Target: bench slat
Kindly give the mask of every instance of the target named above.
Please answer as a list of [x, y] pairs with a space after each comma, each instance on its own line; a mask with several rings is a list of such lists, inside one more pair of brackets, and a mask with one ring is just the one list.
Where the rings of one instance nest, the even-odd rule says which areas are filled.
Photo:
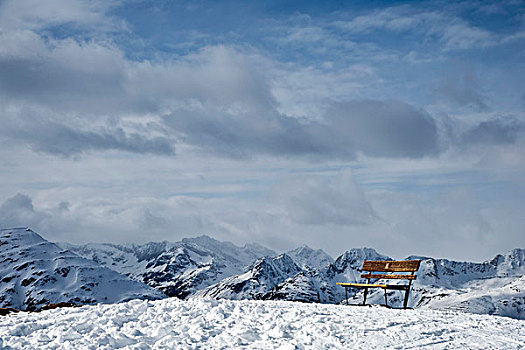
[[371, 284], [353, 283], [344, 283], [338, 282], [335, 284], [345, 287], [361, 287], [380, 288], [386, 288], [387, 286], [388, 285], [380, 284]]
[[388, 274], [363, 274], [362, 273], [361, 278], [368, 279], [368, 278], [373, 279], [401, 279], [414, 280], [416, 279], [416, 275], [408, 275]]
[[377, 261], [365, 260], [363, 264], [362, 270], [365, 271], [393, 272], [416, 272], [419, 268], [420, 264], [420, 260], [415, 260], [393, 261]]
[[337, 282], [336, 284], [341, 286], [343, 287], [347, 287], [368, 288], [383, 288], [387, 289], [404, 290], [408, 289], [408, 285], [396, 285], [376, 284], [356, 283], [345, 283]]
[[403, 285], [388, 285], [385, 287], [383, 287], [383, 288], [395, 290], [408, 290], [409, 288], [409, 286], [405, 284], [401, 284]]

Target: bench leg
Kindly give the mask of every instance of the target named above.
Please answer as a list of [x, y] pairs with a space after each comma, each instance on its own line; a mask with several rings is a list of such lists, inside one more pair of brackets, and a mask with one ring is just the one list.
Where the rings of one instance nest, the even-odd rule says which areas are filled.
[[345, 294], [347, 307], [349, 305], [348, 298], [348, 291], [347, 293], [348, 288], [346, 286], [345, 289]]
[[[406, 288], [406, 290], [404, 302], [403, 306], [405, 310], [407, 307], [408, 301], [410, 289], [411, 288], [412, 280], [409, 280], [409, 282]], [[415, 272], [410, 273], [413, 275], [414, 273]]]
[[366, 303], [366, 300], [367, 296], [368, 288], [365, 288], [364, 294], [363, 305], [362, 303], [363, 307]]
[[385, 288], [384, 290], [384, 294], [385, 302], [385, 306], [388, 307], [387, 298], [387, 292]]
[[405, 310], [407, 307], [408, 300], [410, 288], [407, 288], [405, 294], [404, 302], [403, 307]]

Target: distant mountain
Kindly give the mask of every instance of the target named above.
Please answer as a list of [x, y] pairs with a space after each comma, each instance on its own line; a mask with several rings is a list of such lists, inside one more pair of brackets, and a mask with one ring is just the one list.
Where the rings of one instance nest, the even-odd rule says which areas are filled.
[[[350, 250], [337, 259], [334, 263], [330, 263], [331, 258], [321, 251], [303, 246], [291, 251], [296, 261], [287, 254], [282, 254], [277, 257], [259, 259], [244, 273], [229, 278], [196, 293], [194, 297], [207, 297], [235, 299], [289, 300], [293, 301], [334, 303], [341, 300], [345, 290], [339, 290], [334, 281], [341, 276], [348, 276], [349, 271], [358, 271], [362, 264], [363, 259], [376, 259], [387, 258], [368, 248]], [[308, 259], [311, 255], [312, 261]]]
[[162, 293], [144, 284], [132, 280], [125, 276], [92, 261], [81, 257], [54, 244], [47, 241], [33, 231], [27, 228], [14, 228], [12, 229], [0, 229], [0, 307], [9, 307], [21, 309], [36, 309], [48, 303], [71, 302], [79, 304], [112, 303], [134, 299], [160, 299], [166, 296]]
[[206, 236], [183, 239], [179, 242], [154, 242], [138, 245], [91, 244], [83, 245], [73, 245], [65, 243], [59, 243], [61, 247], [66, 248], [84, 257], [100, 263], [133, 279], [142, 282], [160, 290], [169, 296], [183, 298], [193, 294], [228, 277], [242, 273], [246, 267], [261, 257], [277, 255], [274, 251], [256, 244], [249, 244], [239, 247], [229, 242], [221, 242]]
[[282, 254], [276, 257], [264, 257], [257, 260], [248, 268], [246, 272], [236, 276], [227, 278], [216, 284], [203, 290], [197, 292], [194, 297], [211, 297], [221, 299], [264, 299], [266, 295], [278, 284], [287, 278], [293, 277], [302, 271], [300, 267], [286, 254]]
[[306, 245], [304, 245], [285, 253], [291, 257], [296, 264], [302, 268], [306, 269], [310, 267], [311, 268], [323, 268], [328, 266], [334, 262], [333, 258], [326, 253], [320, 249], [315, 250]]
[[277, 285], [266, 297], [266, 299], [299, 301], [306, 302], [337, 303], [341, 301], [345, 295], [344, 289], [336, 285], [335, 282], [346, 281], [355, 281], [359, 279], [363, 260], [389, 260], [389, 258], [376, 252], [373, 248], [355, 248], [346, 252], [337, 258], [335, 262], [317, 269], [309, 268]]
[[514, 249], [503, 255], [497, 255], [494, 259], [481, 263], [451, 261], [447, 259], [422, 258], [422, 263], [418, 277], [414, 285], [414, 290], [412, 297], [414, 307], [440, 309], [461, 310], [475, 313], [494, 314], [522, 319], [525, 319], [525, 249]]

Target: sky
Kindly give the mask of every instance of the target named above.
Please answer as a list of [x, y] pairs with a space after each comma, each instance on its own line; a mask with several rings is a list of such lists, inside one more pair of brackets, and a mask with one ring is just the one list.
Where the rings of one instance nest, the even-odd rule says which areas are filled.
[[371, 247], [394, 258], [421, 255], [479, 262], [525, 244], [525, 1], [170, 1], [0, 0], [0, 227], [29, 226], [50, 241], [136, 243], [165, 240], [172, 241], [204, 234], [241, 245], [256, 242], [281, 252], [304, 244], [324, 250], [335, 257], [351, 247]]

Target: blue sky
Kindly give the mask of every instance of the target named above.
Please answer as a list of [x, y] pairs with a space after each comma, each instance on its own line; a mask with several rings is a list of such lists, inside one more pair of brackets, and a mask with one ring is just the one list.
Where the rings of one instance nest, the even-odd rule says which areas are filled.
[[411, 254], [481, 260], [524, 244], [525, 174], [525, 5], [523, 1], [332, 2], [302, 1], [66, 1], [0, 1], [0, 226], [30, 226], [52, 240], [127, 242], [176, 239], [203, 234], [240, 244], [258, 242], [280, 251], [306, 243], [336, 255], [351, 247], [368, 246], [398, 258]]

